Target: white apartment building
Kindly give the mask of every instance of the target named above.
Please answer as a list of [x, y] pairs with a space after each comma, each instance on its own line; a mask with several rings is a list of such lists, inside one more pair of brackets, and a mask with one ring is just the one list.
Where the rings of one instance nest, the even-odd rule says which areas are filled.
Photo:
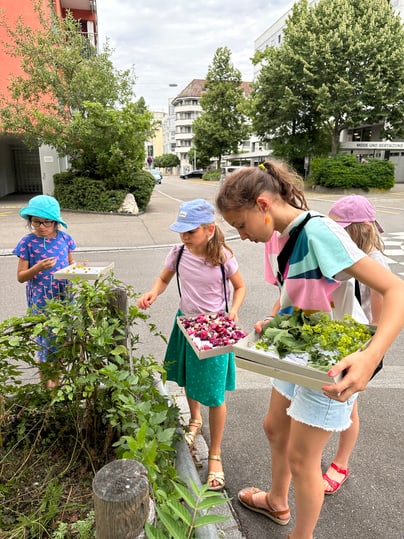
[[175, 153], [178, 157], [180, 161], [180, 174], [186, 173], [195, 168], [195, 164], [190, 162], [189, 152], [193, 144], [193, 133], [192, 124], [200, 115], [202, 110], [199, 101], [204, 89], [205, 80], [201, 79], [194, 79], [173, 99], [172, 104], [174, 108], [175, 136]]
[[[173, 113], [175, 128], [175, 146], [174, 153], [180, 158], [180, 174], [188, 172], [197, 167], [196, 164], [190, 159], [189, 152], [193, 145], [193, 132], [192, 125], [194, 120], [200, 116], [202, 109], [199, 103], [200, 98], [204, 90], [205, 79], [193, 79], [172, 101]], [[231, 164], [242, 164], [257, 165], [270, 155], [266, 145], [263, 144], [254, 136], [240, 144], [238, 154], [223, 156], [222, 162], [217, 168]], [[247, 82], [243, 82], [241, 86], [247, 95], [251, 90], [251, 84]], [[170, 137], [166, 134], [168, 141]]]
[[[383, 159], [390, 159], [395, 165], [395, 172], [396, 182], [404, 183], [404, 140], [387, 141], [381, 139], [381, 132], [384, 125], [363, 125], [355, 128], [345, 130], [341, 133], [340, 144], [340, 150], [354, 154], [364, 158], [367, 156]], [[289, 5], [285, 13], [254, 41], [254, 47], [255, 51], [262, 51], [269, 46], [280, 46], [283, 39], [283, 31], [285, 27], [287, 18], [291, 13], [294, 2], [293, 0]], [[389, 0], [396, 13], [399, 13], [404, 22], [404, 0]], [[254, 77], [256, 77], [260, 68], [256, 66]], [[310, 3], [315, 3], [319, 0], [314, 0]]]

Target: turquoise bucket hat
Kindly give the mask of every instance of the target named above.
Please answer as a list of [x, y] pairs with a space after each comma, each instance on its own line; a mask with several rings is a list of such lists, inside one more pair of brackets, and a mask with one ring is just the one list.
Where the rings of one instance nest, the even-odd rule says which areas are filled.
[[31, 216], [47, 219], [54, 221], [58, 223], [67, 228], [67, 224], [62, 220], [60, 213], [60, 207], [58, 201], [53, 197], [46, 195], [39, 195], [30, 199], [28, 206], [21, 209], [19, 213], [23, 218], [27, 219]]

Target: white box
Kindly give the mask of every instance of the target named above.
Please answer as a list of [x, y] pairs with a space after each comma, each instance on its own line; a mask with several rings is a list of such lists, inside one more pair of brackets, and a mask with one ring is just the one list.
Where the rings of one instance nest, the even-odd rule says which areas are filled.
[[75, 279], [96, 280], [101, 276], [111, 272], [114, 267], [114, 263], [98, 262], [89, 262], [85, 264], [83, 263], [75, 263], [68, 266], [59, 270], [54, 273], [54, 278], [59, 279], [67, 279], [71, 280]]
[[309, 366], [303, 366], [280, 358], [276, 351], [265, 351], [254, 348], [254, 343], [262, 336], [254, 331], [233, 346], [237, 366], [254, 372], [314, 389], [319, 390], [325, 385], [334, 384], [341, 379], [341, 375], [334, 377], [329, 377], [326, 372]]

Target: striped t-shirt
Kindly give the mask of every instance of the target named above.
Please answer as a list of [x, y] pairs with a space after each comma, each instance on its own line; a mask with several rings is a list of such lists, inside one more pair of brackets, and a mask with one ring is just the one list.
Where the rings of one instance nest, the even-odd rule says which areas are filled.
[[334, 300], [333, 296], [342, 283], [352, 277], [343, 271], [367, 255], [358, 248], [349, 235], [341, 226], [331, 219], [311, 210], [310, 215], [322, 215], [308, 221], [300, 233], [285, 269], [283, 285], [279, 286], [276, 275], [278, 271], [277, 256], [289, 237], [290, 232], [305, 218], [308, 212], [303, 212], [280, 234], [274, 234], [265, 247], [265, 277], [267, 281], [280, 287], [280, 314], [291, 313], [295, 307], [308, 311], [321, 311], [328, 312], [333, 318]]

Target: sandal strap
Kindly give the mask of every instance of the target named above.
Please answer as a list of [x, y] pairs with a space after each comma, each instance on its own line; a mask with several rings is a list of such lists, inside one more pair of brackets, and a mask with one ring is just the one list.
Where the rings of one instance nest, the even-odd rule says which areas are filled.
[[342, 483], [329, 477], [325, 472], [323, 475], [323, 479], [325, 479], [331, 488], [331, 491], [326, 491], [329, 492], [334, 492], [337, 490], [338, 490]]
[[208, 481], [209, 483], [215, 480], [220, 483], [224, 485], [225, 478], [224, 473], [224, 472], [208, 472]]
[[290, 508], [289, 507], [283, 510], [275, 510], [271, 505], [269, 502], [269, 492], [266, 493], [265, 499], [269, 510], [272, 514], [274, 517], [278, 518], [290, 512]]
[[343, 469], [341, 468], [333, 462], [330, 465], [331, 467], [339, 473], [346, 476], [349, 474], [349, 470], [347, 469]]
[[220, 460], [222, 460], [220, 456], [218, 455], [208, 455], [208, 460], [222, 461]]
[[202, 426], [202, 420], [194, 418], [190, 418], [189, 422], [189, 426], [193, 425], [198, 426]]

